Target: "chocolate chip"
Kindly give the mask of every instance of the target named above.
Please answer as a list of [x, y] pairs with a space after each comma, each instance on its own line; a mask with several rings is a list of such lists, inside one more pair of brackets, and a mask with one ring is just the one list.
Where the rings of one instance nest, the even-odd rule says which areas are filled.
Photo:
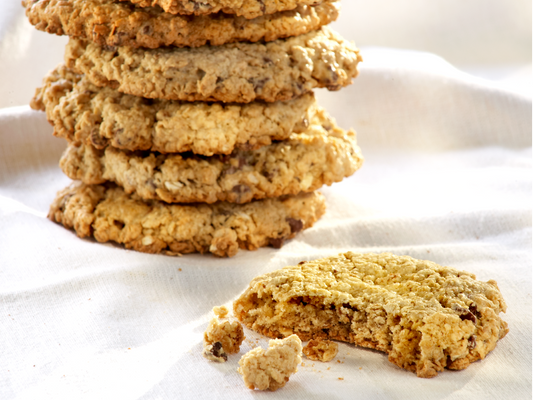
[[274, 248], [279, 249], [283, 246], [284, 240], [283, 238], [269, 238], [269, 245], [273, 247]]
[[204, 70], [200, 69], [199, 68], [196, 72], [198, 80], [202, 80], [206, 74], [206, 72]]
[[286, 220], [288, 223], [291, 229], [291, 232], [294, 233], [300, 232], [303, 229], [304, 225], [302, 221], [302, 220], [291, 218], [287, 217]]
[[113, 56], [115, 55], [117, 51], [117, 47], [113, 46], [105, 45], [101, 47], [104, 49], [102, 50], [115, 53]]
[[216, 357], [220, 357], [227, 358], [223, 350], [223, 346], [222, 346], [221, 342], [215, 342], [212, 347], [213, 353]]
[[478, 310], [476, 305], [474, 304], [476, 303], [472, 303], [469, 307], [469, 311], [473, 314], [479, 319], [481, 315]]
[[464, 310], [467, 312], [461, 315], [460, 316], [461, 320], [468, 320], [474, 323], [475, 325], [476, 321], [476, 318], [474, 314], [467, 310]]
[[263, 88], [266, 83], [267, 82], [271, 79], [269, 78], [264, 78], [257, 80], [258, 79], [254, 79], [250, 82], [253, 84], [254, 88], [255, 91], [260, 90]]
[[473, 335], [468, 339], [467, 347], [470, 349], [474, 349], [476, 346], [476, 337], [477, 336]]
[[107, 139], [104, 138], [99, 135], [99, 131], [95, 128], [91, 133], [89, 137], [89, 140], [92, 145], [98, 149], [102, 149], [106, 147], [108, 143]]
[[203, 354], [205, 358], [206, 358], [212, 361], [221, 362], [226, 362], [227, 360], [227, 355], [224, 351], [221, 342], [216, 342], [211, 345], [209, 345], [205, 346]]
[[232, 188], [232, 192], [239, 194], [244, 194], [251, 191], [251, 190], [248, 186], [244, 185], [237, 185]]
[[153, 33], [153, 27], [150, 25], [144, 25], [141, 30], [143, 35], [149, 35]]
[[238, 164], [238, 166], [236, 167], [232, 165], [227, 169], [223, 172], [226, 174], [233, 174], [238, 171], [242, 169], [243, 166], [247, 165], [246, 160], [244, 157], [239, 157], [237, 158]]
[[306, 263], [306, 261], [302, 261], [298, 263], [298, 265], [302, 265]]

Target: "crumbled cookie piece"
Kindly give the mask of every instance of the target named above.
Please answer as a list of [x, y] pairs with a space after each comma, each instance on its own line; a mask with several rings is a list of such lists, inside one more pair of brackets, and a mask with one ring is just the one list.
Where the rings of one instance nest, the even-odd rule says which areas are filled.
[[76, 72], [83, 74], [97, 86], [110, 86], [124, 93], [152, 99], [196, 101], [215, 101], [245, 103], [260, 100], [270, 102], [288, 100], [322, 87], [331, 90], [338, 90], [352, 83], [352, 79], [358, 75], [358, 64], [362, 59], [357, 48], [327, 27], [298, 36], [265, 43], [232, 43], [219, 46], [203, 46], [195, 48], [170, 48], [144, 49], [121, 46], [117, 47], [101, 46], [92, 42], [71, 38], [65, 50], [65, 64]]
[[328, 340], [321, 340], [313, 339], [308, 342], [308, 344], [303, 348], [303, 352], [306, 356], [308, 358], [315, 361], [330, 362], [337, 354], [338, 350], [338, 346], [335, 342]]
[[339, 13], [340, 1], [327, 2], [314, 6], [300, 4], [294, 9], [263, 16], [252, 19], [221, 13], [192, 17], [180, 15], [170, 15], [158, 7], [139, 8], [112, 0], [49, 0], [31, 1], [25, 1], [26, 14], [31, 24], [41, 31], [93, 41], [101, 46], [120, 46], [154, 48], [165, 46], [196, 47], [208, 44], [215, 46], [236, 42], [272, 41], [280, 38], [296, 36], [315, 30], [336, 20]]
[[231, 322], [227, 320], [220, 323], [217, 318], [213, 318], [209, 324], [207, 329], [204, 333], [204, 343], [207, 345], [213, 345], [216, 343], [221, 343], [225, 353], [231, 354], [238, 353], [242, 342], [245, 338], [242, 326], [239, 322], [235, 321]]
[[229, 310], [224, 306], [215, 306], [213, 309], [214, 314], [219, 318], [226, 318], [227, 314], [228, 316]]
[[296, 372], [298, 364], [301, 363], [302, 346], [301, 341], [297, 335], [292, 335], [284, 339], [269, 340], [269, 345], [267, 351], [259, 347], [250, 351], [243, 356], [239, 362], [238, 372], [242, 375], [246, 386], [251, 389], [268, 390], [274, 391], [284, 386], [288, 381], [290, 376]]
[[498, 315], [506, 310], [506, 304], [494, 280], [483, 282], [476, 280], [474, 275], [428, 261], [390, 254], [363, 254], [348, 252], [337, 256], [301, 263], [255, 278], [241, 297], [234, 302], [234, 314], [247, 327], [270, 337], [283, 337], [296, 334], [303, 340], [328, 339], [344, 341], [386, 352], [390, 361], [400, 367], [417, 373], [419, 377], [432, 378], [445, 368], [458, 370], [467, 368], [472, 362], [484, 358], [508, 332], [508, 324]]
[[202, 355], [206, 358], [211, 361], [220, 362], [227, 362], [227, 355], [224, 350], [222, 345], [220, 342], [216, 342], [212, 344], [204, 344], [204, 349]]
[[92, 236], [99, 242], [113, 241], [122, 244], [127, 248], [148, 253], [160, 253], [175, 255], [196, 252], [210, 252], [218, 256], [234, 256], [240, 248], [254, 250], [264, 246], [272, 245], [273, 241], [278, 244], [293, 237], [301, 230], [309, 228], [325, 213], [325, 198], [317, 192], [290, 197], [263, 200], [241, 205], [226, 203], [185, 205], [181, 204], [168, 204], [156, 201], [144, 201], [134, 195], [127, 195], [123, 189], [113, 184], [99, 185], [85, 185], [78, 182], [71, 185], [58, 193], [50, 208], [49, 218], [69, 228], [73, 228], [80, 237]]

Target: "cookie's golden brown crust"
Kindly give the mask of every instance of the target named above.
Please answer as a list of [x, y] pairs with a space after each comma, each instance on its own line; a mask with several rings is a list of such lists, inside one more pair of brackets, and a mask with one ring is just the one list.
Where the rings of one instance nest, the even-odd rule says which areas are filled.
[[476, 280], [474, 275], [430, 262], [388, 254], [360, 254], [348, 252], [339, 256], [301, 263], [255, 278], [245, 292], [234, 304], [234, 315], [248, 327], [271, 337], [284, 337], [296, 333], [302, 340], [319, 339], [335, 339], [386, 352], [391, 362], [424, 378], [434, 377], [445, 368], [464, 369], [472, 362], [485, 357], [508, 332], [507, 324], [498, 315], [506, 310], [506, 305], [495, 281], [481, 282]]
[[340, 6], [339, 2], [325, 3], [315, 6], [300, 5], [296, 9], [250, 19], [221, 13], [192, 17], [166, 13], [158, 7], [142, 8], [110, 0], [41, 0], [36, 2], [26, 1], [26, 14], [31, 24], [41, 31], [59, 35], [66, 35], [79, 39], [92, 41], [101, 46], [120, 46], [154, 48], [166, 46], [189, 47], [196, 47], [208, 44], [214, 46], [236, 42], [272, 41], [277, 39], [304, 34], [317, 29], [337, 19]]
[[156, 199], [170, 203], [198, 202], [213, 203], [217, 201], [226, 201], [234, 203], [245, 203], [252, 200], [314, 191], [324, 185], [329, 185], [353, 174], [361, 165], [363, 160], [353, 132], [346, 132], [336, 126], [322, 111], [318, 111], [305, 132], [291, 135], [288, 140], [277, 142], [253, 151], [237, 150], [227, 156], [202, 157], [190, 154], [165, 154], [121, 151], [109, 145], [104, 151], [85, 144], [80, 146], [70, 145], [63, 154], [60, 165], [64, 173], [72, 179], [95, 185], [110, 180], [123, 187], [127, 193], [136, 193], [144, 199]]
[[151, 7], [158, 6], [167, 12], [173, 14], [196, 15], [202, 15], [221, 12], [249, 18], [255, 18], [262, 15], [270, 14], [286, 10], [291, 10], [301, 5], [316, 5], [329, 0], [228, 0], [127, 0], [119, 0], [131, 2], [141, 7]]
[[198, 101], [214, 101], [246, 103], [256, 100], [271, 102], [292, 99], [317, 88], [325, 87], [331, 90], [337, 90], [350, 84], [358, 73], [357, 67], [361, 59], [357, 48], [324, 26], [319, 30], [298, 36], [266, 43], [236, 43], [219, 46], [204, 46], [196, 48], [162, 48], [149, 50], [126, 47], [103, 47], [91, 42], [70, 38], [65, 55], [66, 65], [78, 73], [83, 73], [94, 84], [101, 87], [110, 86], [124, 93], [147, 98], [173, 100]]
[[126, 194], [121, 188], [111, 184], [90, 186], [77, 182], [59, 192], [49, 211], [49, 218], [69, 228], [73, 228], [79, 237], [93, 237], [100, 242], [112, 241], [124, 245], [126, 248], [148, 253], [162, 253], [174, 255], [196, 252], [205, 253], [210, 252], [218, 256], [234, 256], [239, 248], [253, 250], [269, 245], [280, 248], [285, 239], [291, 239], [300, 231], [311, 227], [325, 212], [325, 202], [323, 196], [317, 192], [290, 197], [263, 200], [242, 205], [219, 203], [212, 205], [200, 204], [190, 205], [168, 204], [156, 201], [143, 201], [138, 196]]
[[229, 154], [236, 148], [247, 150], [255, 150], [276, 141], [288, 139], [291, 134], [304, 132], [318, 111], [316, 102], [311, 92], [293, 100], [272, 103], [256, 102], [245, 104], [234, 104], [151, 100], [123, 94], [111, 88], [99, 88], [63, 65], [53, 70], [44, 78], [42, 88], [38, 88], [31, 104], [33, 108], [46, 111], [48, 119], [54, 128], [54, 135], [64, 138], [76, 145], [90, 144], [99, 149], [104, 149], [107, 145], [126, 150], [149, 150], [164, 153], [179, 153], [191, 151], [196, 154], [210, 156], [214, 154]]

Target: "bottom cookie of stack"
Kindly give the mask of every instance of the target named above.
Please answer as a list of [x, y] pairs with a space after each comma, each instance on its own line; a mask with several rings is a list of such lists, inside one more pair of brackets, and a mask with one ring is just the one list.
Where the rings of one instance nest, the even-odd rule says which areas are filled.
[[126, 248], [148, 253], [160, 253], [175, 255], [197, 252], [203, 253], [210, 252], [218, 256], [234, 256], [240, 248], [252, 250], [269, 245], [279, 249], [285, 240], [292, 238], [300, 231], [311, 227], [325, 213], [325, 199], [320, 193], [315, 192], [256, 201], [244, 204], [235, 204], [223, 202], [212, 204], [169, 204], [155, 200], [143, 200], [135, 194], [126, 194], [122, 188], [114, 184], [90, 185], [76, 182], [58, 193], [50, 208], [49, 218], [69, 228], [73, 228], [79, 237], [93, 237], [100, 242], [112, 241], [123, 244]]

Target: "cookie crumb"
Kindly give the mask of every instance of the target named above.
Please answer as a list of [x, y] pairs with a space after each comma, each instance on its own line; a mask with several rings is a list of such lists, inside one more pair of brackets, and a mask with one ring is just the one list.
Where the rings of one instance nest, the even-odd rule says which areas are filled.
[[327, 340], [314, 339], [309, 341], [307, 345], [303, 349], [303, 353], [310, 359], [315, 361], [328, 362], [334, 359], [338, 352], [338, 346], [335, 342]]
[[207, 329], [204, 333], [204, 348], [209, 345], [215, 345], [218, 341], [221, 345], [225, 353], [231, 354], [238, 353], [242, 342], [245, 338], [242, 326], [237, 322], [225, 321], [221, 323], [214, 317], [209, 324]]
[[338, 380], [342, 381], [345, 379], [343, 377], [339, 377]]
[[223, 306], [217, 307], [219, 306], [215, 306], [213, 309], [214, 314], [219, 318], [226, 318], [227, 314], [228, 316], [229, 310], [226, 308], [228, 307]]
[[289, 377], [297, 371], [297, 366], [301, 363], [302, 347], [301, 341], [297, 335], [294, 334], [284, 339], [275, 339], [269, 341], [269, 345], [267, 351], [259, 347], [250, 351], [243, 356], [239, 362], [238, 372], [242, 375], [246, 386], [250, 389], [269, 390], [274, 391], [282, 387], [289, 381]]

